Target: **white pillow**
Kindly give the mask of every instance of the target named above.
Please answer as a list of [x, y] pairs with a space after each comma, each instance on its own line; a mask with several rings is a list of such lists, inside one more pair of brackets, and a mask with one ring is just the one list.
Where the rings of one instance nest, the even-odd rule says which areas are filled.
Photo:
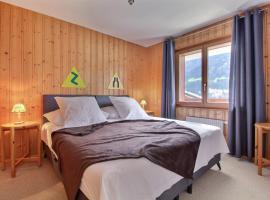
[[57, 110], [47, 113], [46, 113], [43, 115], [48, 121], [53, 123], [58, 126], [63, 126], [64, 124], [64, 120], [61, 114], [60, 109], [57, 109]]
[[110, 106], [106, 106], [108, 107], [104, 107], [100, 109], [105, 113], [106, 113], [107, 117], [107, 119], [119, 119], [120, 117], [120, 116], [116, 109], [114, 108], [116, 107]]
[[64, 119], [64, 127], [74, 127], [85, 126], [97, 123], [105, 122], [106, 118], [100, 109], [95, 98], [96, 97], [55, 97], [57, 103], [60, 109], [60, 111]]
[[149, 119], [149, 117], [146, 113], [141, 107], [138, 102], [134, 99], [129, 97], [115, 97], [111, 96], [110, 99], [112, 103], [118, 112], [121, 118], [128, 119]]

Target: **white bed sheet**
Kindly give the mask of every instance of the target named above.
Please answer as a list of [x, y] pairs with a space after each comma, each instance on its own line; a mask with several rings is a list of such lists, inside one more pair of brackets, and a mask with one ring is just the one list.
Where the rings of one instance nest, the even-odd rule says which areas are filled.
[[[102, 162], [89, 166], [85, 171], [82, 178], [80, 189], [85, 194], [88, 199], [93, 200], [153, 200], [177, 182], [183, 178], [177, 174], [151, 162], [145, 158], [141, 158], [137, 159], [124, 159]], [[208, 164], [209, 160], [219, 153], [228, 153], [229, 151], [224, 137], [218, 127], [196, 123], [176, 120], [173, 120], [182, 125], [191, 128], [200, 134], [201, 140], [195, 167], [195, 171]], [[42, 128], [42, 139], [49, 147], [53, 151], [51, 147], [52, 142], [51, 137], [51, 133], [55, 130], [62, 128], [63, 127], [56, 126], [51, 123], [45, 123]], [[165, 120], [162, 118], [152, 117], [155, 119]]]

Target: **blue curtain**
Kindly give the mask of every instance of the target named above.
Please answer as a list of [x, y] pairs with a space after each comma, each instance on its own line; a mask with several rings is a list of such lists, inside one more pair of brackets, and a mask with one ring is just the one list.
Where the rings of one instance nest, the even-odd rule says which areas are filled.
[[167, 118], [175, 119], [176, 118], [175, 97], [175, 50], [174, 43], [173, 39], [169, 39], [164, 42], [163, 49], [163, 64], [162, 85], [162, 117]]
[[247, 11], [243, 17], [237, 16], [234, 17], [233, 25], [232, 44], [230, 75], [229, 113], [229, 124], [228, 122], [229, 134], [228, 143], [231, 154], [237, 157], [247, 156], [250, 161], [254, 154], [254, 142], [255, 144], [254, 125], [257, 122], [262, 122], [266, 121], [266, 109], [264, 81], [263, 58], [263, 12], [257, 10], [252, 11]]

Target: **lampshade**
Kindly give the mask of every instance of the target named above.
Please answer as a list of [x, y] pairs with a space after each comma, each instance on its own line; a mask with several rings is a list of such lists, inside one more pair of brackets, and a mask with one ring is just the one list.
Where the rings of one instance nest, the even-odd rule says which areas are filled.
[[147, 104], [146, 100], [143, 99], [140, 101], [140, 105], [143, 106], [147, 105]]
[[18, 103], [14, 105], [12, 109], [12, 112], [17, 113], [21, 113], [26, 112], [26, 108], [25, 108], [24, 104], [20, 103]]

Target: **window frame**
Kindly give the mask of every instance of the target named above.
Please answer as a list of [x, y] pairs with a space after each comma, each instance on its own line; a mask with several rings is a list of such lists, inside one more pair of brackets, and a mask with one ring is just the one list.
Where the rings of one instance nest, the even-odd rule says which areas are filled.
[[[176, 65], [175, 70], [176, 74], [175, 76], [176, 100], [176, 104], [177, 106], [186, 107], [209, 108], [228, 109], [228, 102], [208, 102], [208, 87], [207, 83], [208, 69], [208, 48], [215, 46], [224, 44], [232, 42], [231, 41], [231, 37], [227, 37], [225, 38], [219, 39], [211, 41], [212, 42], [207, 42], [189, 47], [179, 50], [175, 50], [175, 63]], [[180, 55], [188, 53], [194, 51], [198, 51], [201, 50], [202, 54], [202, 81], [201, 85], [202, 91], [202, 101], [180, 101], [180, 81], [182, 82], [179, 76], [180, 76], [180, 66], [179, 59]]]

